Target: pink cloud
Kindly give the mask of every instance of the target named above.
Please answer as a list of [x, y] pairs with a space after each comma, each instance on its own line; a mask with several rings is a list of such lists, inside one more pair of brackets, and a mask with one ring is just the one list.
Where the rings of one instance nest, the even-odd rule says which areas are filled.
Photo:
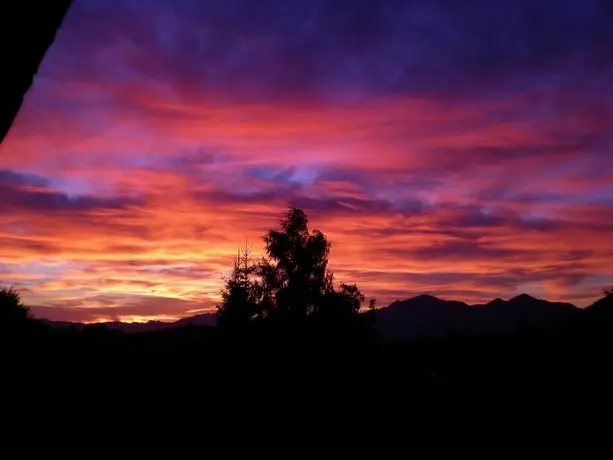
[[[613, 279], [613, 163], [607, 160], [613, 146], [613, 117], [608, 89], [594, 76], [586, 76], [577, 67], [562, 81], [536, 86], [507, 85], [500, 91], [388, 91], [376, 96], [335, 98], [311, 86], [292, 90], [289, 84], [281, 97], [259, 80], [232, 85], [191, 72], [188, 63], [174, 59], [147, 26], [166, 17], [156, 9], [131, 24], [129, 40], [115, 40], [106, 9], [98, 26], [91, 21], [99, 10], [90, 4], [75, 13], [56, 49], [50, 53], [14, 127], [0, 149], [0, 257], [8, 265], [0, 272], [0, 283], [15, 283], [28, 289], [24, 296], [52, 318], [179, 317], [196, 306], [210, 309], [218, 297], [222, 273], [229, 267], [237, 246], [247, 240], [260, 250], [259, 237], [289, 203], [304, 206], [314, 225], [330, 236], [333, 246], [331, 265], [338, 277], [356, 282], [383, 304], [403, 295], [428, 290], [461, 300], [482, 300], [532, 286], [554, 298], [585, 304]], [[82, 43], [69, 45], [69, 38], [84, 34]]]

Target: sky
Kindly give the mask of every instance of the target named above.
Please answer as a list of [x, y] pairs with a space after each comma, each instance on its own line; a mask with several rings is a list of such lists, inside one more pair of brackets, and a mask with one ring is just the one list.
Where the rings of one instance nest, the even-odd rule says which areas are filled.
[[212, 310], [238, 247], [246, 242], [260, 255], [264, 230], [275, 227], [288, 204], [304, 208], [313, 227], [322, 230], [332, 242], [330, 267], [339, 281], [356, 282], [367, 297], [376, 297], [379, 305], [423, 293], [475, 303], [526, 292], [539, 297], [587, 305], [613, 284], [613, 55], [613, 6], [610, 1], [458, 0], [258, 0], [160, 1], [76, 0], [45, 59], [11, 131], [0, 148], [0, 285], [17, 287], [35, 315], [56, 320], [82, 321], [172, 319]]

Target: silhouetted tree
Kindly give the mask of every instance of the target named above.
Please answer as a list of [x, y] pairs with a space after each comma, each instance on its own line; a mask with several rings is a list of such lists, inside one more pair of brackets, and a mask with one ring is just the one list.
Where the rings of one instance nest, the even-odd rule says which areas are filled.
[[220, 328], [226, 328], [241, 329], [245, 327], [253, 320], [257, 317], [260, 311], [258, 300], [256, 294], [256, 287], [252, 279], [257, 267], [251, 260], [249, 247], [240, 248], [234, 260], [233, 266], [230, 275], [225, 279], [225, 283], [221, 293], [222, 299], [221, 303], [217, 306], [217, 312], [218, 324]]
[[356, 315], [359, 311], [363, 302], [365, 301], [365, 297], [360, 291], [356, 284], [340, 283], [338, 290], [332, 290], [323, 296], [322, 301], [317, 307], [316, 314], [324, 319], [334, 319], [335, 322], [349, 320]]
[[365, 297], [355, 284], [341, 283], [337, 290], [334, 285], [334, 278], [327, 268], [331, 244], [321, 231], [309, 229], [308, 218], [302, 210], [290, 206], [281, 220], [279, 230], [270, 229], [263, 237], [265, 245], [265, 255], [257, 264], [251, 261], [247, 249], [238, 253], [230, 276], [226, 279], [222, 294], [222, 301], [218, 308], [218, 318], [220, 326], [241, 327], [257, 319], [262, 319], [301, 322], [308, 318], [316, 319], [319, 324], [326, 322], [330, 324], [349, 324], [357, 317]]
[[13, 287], [9, 288], [0, 288], [0, 328], [3, 329], [15, 328], [25, 325], [30, 318], [29, 309], [22, 303], [20, 295]]
[[266, 257], [260, 265], [260, 273], [266, 281], [265, 295], [275, 297], [274, 307], [276, 312], [295, 317], [302, 317], [315, 312], [323, 297], [333, 292], [332, 275], [327, 272], [328, 257], [330, 249], [330, 244], [324, 234], [318, 230], [309, 230], [307, 215], [298, 208], [290, 207], [281, 221], [281, 230], [270, 229], [264, 237]]
[[17, 339], [20, 341], [31, 342], [32, 346], [36, 341], [46, 330], [46, 326], [41, 322], [33, 318], [30, 314], [29, 308], [23, 304], [19, 292], [12, 288], [0, 288], [0, 339], [11, 341]]

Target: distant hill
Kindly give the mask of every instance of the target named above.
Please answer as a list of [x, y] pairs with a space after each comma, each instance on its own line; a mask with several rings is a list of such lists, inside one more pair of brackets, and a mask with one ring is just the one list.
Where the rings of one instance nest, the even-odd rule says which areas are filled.
[[[152, 332], [171, 329], [190, 325], [201, 326], [216, 326], [216, 315], [213, 313], [206, 313], [190, 317], [182, 318], [174, 322], [156, 321], [151, 321], [139, 323], [138, 322], [130, 323], [116, 321], [97, 323], [103, 325], [110, 330], [118, 330], [127, 333], [131, 333]], [[84, 323], [43, 320], [52, 327], [57, 328], [68, 328], [73, 327], [77, 329], [81, 329], [88, 325]]]
[[[376, 327], [383, 337], [391, 340], [400, 339], [443, 338], [453, 331], [467, 335], [490, 335], [511, 332], [530, 327], [536, 328], [553, 326], [567, 320], [580, 310], [570, 303], [552, 302], [522, 294], [509, 300], [495, 299], [486, 304], [470, 305], [459, 301], [445, 300], [429, 295], [422, 295], [402, 301], [398, 301], [375, 311]], [[174, 322], [152, 321], [141, 323], [108, 322], [103, 324], [109, 329], [130, 333], [151, 332], [165, 330], [189, 325], [204, 326], [216, 326], [216, 317], [213, 312], [180, 319]], [[87, 325], [80, 323], [46, 321], [53, 327], [62, 328], [72, 327], [82, 328]]]
[[580, 310], [571, 303], [551, 302], [522, 294], [507, 301], [498, 298], [486, 304], [472, 305], [457, 301], [444, 300], [428, 295], [422, 295], [402, 301], [397, 301], [375, 312], [377, 328], [384, 338], [395, 339], [442, 338], [453, 332], [469, 335], [486, 335], [506, 333], [528, 328], [537, 328], [553, 326], [567, 320]]

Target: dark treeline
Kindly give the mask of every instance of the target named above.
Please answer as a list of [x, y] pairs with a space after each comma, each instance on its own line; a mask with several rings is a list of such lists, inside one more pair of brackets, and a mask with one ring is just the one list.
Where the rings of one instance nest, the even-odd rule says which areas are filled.
[[[322, 232], [310, 229], [303, 211], [291, 207], [281, 220], [280, 230], [269, 230], [264, 237], [265, 257], [254, 261], [247, 247], [239, 251], [223, 287], [217, 327], [191, 326], [148, 333], [126, 334], [94, 324], [81, 328], [56, 329], [31, 317], [15, 289], [0, 290], [0, 322], [4, 407], [17, 404], [13, 425], [33, 427], [46, 432], [58, 430], [118, 453], [126, 438], [154, 449], [158, 441], [173, 439], [189, 451], [194, 441], [185, 441], [190, 430], [236, 436], [239, 431], [266, 437], [266, 432], [283, 427], [299, 437], [341, 431], [354, 440], [383, 428], [455, 420], [507, 421], [584, 420], [608, 415], [612, 366], [609, 355], [613, 341], [613, 295], [612, 291], [559, 327], [496, 337], [469, 337], [451, 333], [447, 339], [389, 343], [378, 337], [374, 324], [375, 299], [368, 302], [356, 284], [338, 283], [327, 268], [330, 244]], [[199, 441], [203, 450], [219, 442], [208, 438]], [[310, 425], [310, 432], [297, 428], [297, 424]]]

